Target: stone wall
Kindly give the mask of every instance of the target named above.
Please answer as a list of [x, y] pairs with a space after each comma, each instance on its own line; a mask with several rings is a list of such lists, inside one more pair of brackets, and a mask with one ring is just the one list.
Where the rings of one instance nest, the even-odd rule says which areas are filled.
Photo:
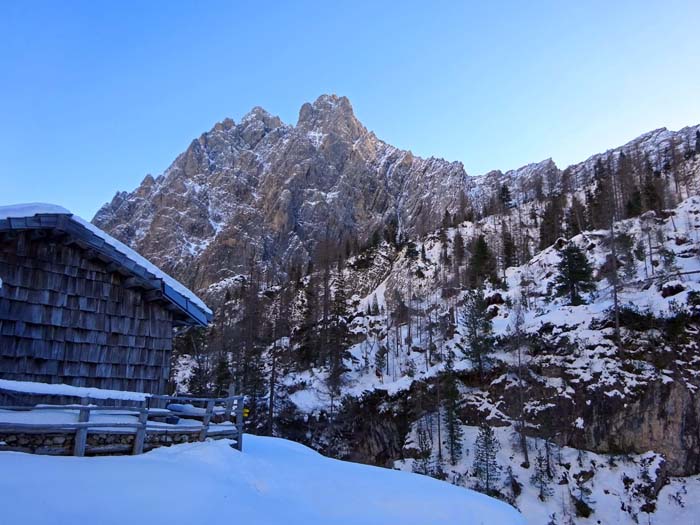
[[[29, 453], [57, 455], [72, 455], [74, 444], [74, 433], [0, 433], [0, 451], [13, 451]], [[89, 433], [87, 437], [86, 450], [86, 455], [121, 454], [130, 454], [133, 446], [134, 434], [120, 434], [101, 432], [103, 433]], [[167, 432], [169, 433], [147, 434], [145, 439], [144, 450], [150, 450], [157, 447], [199, 441], [199, 432]], [[208, 436], [213, 439], [220, 439], [228, 436]]]

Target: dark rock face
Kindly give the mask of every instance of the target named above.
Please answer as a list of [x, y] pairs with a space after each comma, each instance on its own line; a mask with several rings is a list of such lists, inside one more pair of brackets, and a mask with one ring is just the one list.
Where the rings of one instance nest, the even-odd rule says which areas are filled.
[[603, 406], [594, 404], [594, 414], [585, 433], [585, 448], [607, 453], [656, 451], [662, 453], [666, 461], [669, 474], [676, 476], [684, 476], [694, 474], [700, 471], [700, 427], [698, 419], [700, 412], [700, 401], [683, 383], [674, 381], [666, 384], [655, 383], [646, 388], [639, 399], [610, 411], [605, 410]]

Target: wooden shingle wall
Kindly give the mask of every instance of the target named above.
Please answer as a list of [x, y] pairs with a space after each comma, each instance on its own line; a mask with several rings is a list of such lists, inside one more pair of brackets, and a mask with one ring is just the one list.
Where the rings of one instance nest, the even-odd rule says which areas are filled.
[[163, 394], [168, 380], [172, 342], [173, 315], [161, 301], [147, 301], [142, 289], [128, 287], [128, 278], [100, 260], [91, 260], [85, 250], [52, 238], [34, 238], [31, 232], [24, 232], [0, 240], [0, 277], [3, 283], [0, 289], [0, 378], [51, 383], [66, 383], [74, 386], [136, 391]]

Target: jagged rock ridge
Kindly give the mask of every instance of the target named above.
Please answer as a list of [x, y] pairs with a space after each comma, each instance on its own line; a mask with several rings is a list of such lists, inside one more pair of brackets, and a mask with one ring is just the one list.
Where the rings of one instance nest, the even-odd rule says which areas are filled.
[[228, 118], [190, 144], [189, 148], [158, 178], [147, 176], [134, 193], [121, 192], [94, 217], [95, 223], [172, 272], [199, 288], [245, 271], [252, 256], [274, 269], [285, 271], [293, 264], [305, 265], [316, 244], [327, 238], [338, 244], [366, 244], [375, 233], [389, 229], [397, 236], [433, 229], [439, 222], [445, 209], [455, 211], [460, 191], [467, 187], [467, 176], [462, 164], [433, 158], [423, 159], [382, 142], [356, 119], [346, 97], [323, 95], [313, 103], [302, 106], [296, 126], [289, 126], [257, 106], [237, 124]]

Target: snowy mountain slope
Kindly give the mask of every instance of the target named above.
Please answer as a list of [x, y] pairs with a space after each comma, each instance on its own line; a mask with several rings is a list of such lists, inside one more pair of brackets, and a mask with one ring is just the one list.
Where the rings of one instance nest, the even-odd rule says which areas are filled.
[[[545, 441], [528, 439], [531, 460], [539, 455], [543, 460], [543, 483], [531, 479], [536, 471], [535, 467], [523, 468], [523, 454], [514, 444], [515, 438], [511, 427], [499, 427], [494, 430], [501, 447], [497, 455], [503, 470], [497, 474], [499, 484], [521, 512], [529, 524], [536, 525], [546, 524], [554, 519], [556, 523], [568, 523], [572, 519], [581, 524], [632, 525], [640, 523], [695, 523], [700, 503], [700, 477], [672, 478], [657, 492], [660, 482], [662, 457], [651, 452], [640, 455], [603, 455], [549, 444], [550, 449], [548, 458]], [[454, 465], [444, 461], [444, 476], [458, 486], [473, 487], [475, 483], [472, 473], [475, 451], [474, 444], [479, 430], [475, 427], [462, 426], [464, 445], [463, 456]], [[395, 466], [406, 471], [420, 472], [426, 464], [430, 467], [435, 461], [439, 453], [437, 441], [433, 442], [427, 457], [419, 449], [418, 425], [414, 425], [406, 444], [406, 453], [417, 457], [398, 461]], [[577, 517], [574, 500], [582, 494], [594, 510], [588, 518]], [[447, 445], [443, 443], [443, 454], [447, 456]], [[551, 472], [546, 474], [547, 461]], [[434, 423], [438, 416], [431, 414]], [[434, 424], [431, 433], [437, 433]]]
[[[436, 297], [440, 277], [447, 270], [439, 262], [441, 246], [438, 236], [429, 236], [425, 241], [417, 243], [414, 249], [426, 253], [425, 259], [409, 255], [407, 249], [400, 253], [374, 290], [367, 291], [364, 297], [355, 296], [356, 308], [350, 328], [362, 340], [349, 349], [354, 358], [349, 364], [347, 392], [357, 395], [368, 389], [378, 388], [394, 392], [402, 388], [394, 382], [403, 380], [404, 389], [409, 368], [415, 378], [430, 377], [445, 365], [426, 367], [426, 332], [416, 327], [433, 311], [437, 317], [463, 302], [464, 292], [449, 298]], [[652, 274], [648, 253], [643, 259], [627, 256], [619, 298], [621, 306], [637, 309], [663, 318], [672, 314], [675, 307], [688, 303], [691, 294], [700, 292], [700, 197], [692, 197], [682, 203], [664, 219], [629, 219], [616, 224], [616, 234], [625, 234], [628, 244], [635, 246], [647, 242], [647, 228], [655, 238], [651, 254], [656, 274]], [[553, 246], [539, 253], [526, 264], [506, 270], [506, 290], [491, 289], [490, 293], [501, 303], [493, 318], [495, 335], [507, 336], [514, 313], [511, 305], [525, 301], [523, 331], [536, 335], [552, 326], [551, 340], [567, 339], [600, 352], [609, 351], [613, 345], [604, 329], [589, 326], [606, 323], [612, 307], [611, 286], [602, 276], [598, 276], [597, 289], [589, 305], [567, 306], [565, 299], [552, 297], [557, 264], [560, 258], [558, 247]], [[416, 312], [410, 328], [417, 334], [409, 347], [402, 343], [408, 336], [408, 322], [399, 327], [399, 339], [402, 353], [389, 355], [390, 367], [396, 374], [377, 376], [373, 366], [377, 352], [382, 344], [394, 345], [396, 337], [386, 327], [391, 324], [385, 312], [395, 308], [395, 294], [411, 298], [409, 307]], [[608, 251], [605, 230], [578, 234], [571, 241], [585, 250], [597, 272], [603, 267]], [[602, 369], [591, 388], [598, 389], [608, 386], [607, 395], [615, 395], [611, 385], [618, 385], [624, 377], [611, 378], [622, 372]], [[488, 232], [489, 220], [479, 224], [466, 223], [447, 232], [448, 240], [457, 231], [467, 239], [478, 232]], [[460, 328], [458, 321], [456, 337], [448, 340], [435, 336], [435, 343], [457, 353], [456, 367], [470, 367], [469, 363], [461, 364], [457, 347]], [[366, 310], [375, 297], [384, 312], [366, 316]], [[591, 375], [580, 368], [573, 368], [570, 374], [584, 383]], [[672, 267], [663, 268], [662, 253], [673, 254]], [[352, 259], [346, 270], [346, 279], [355, 281]], [[635, 379], [635, 386], [644, 386], [640, 383], [650, 370]], [[562, 359], [556, 366], [579, 366]], [[621, 393], [629, 393], [632, 385], [621, 386]], [[662, 373], [673, 373], [656, 370], [653, 377], [660, 378]], [[672, 295], [663, 295], [675, 287], [679, 289]], [[587, 362], [585, 354], [577, 363]], [[426, 277], [417, 279], [417, 271]], [[382, 328], [373, 331], [373, 324]]]
[[[593, 519], [574, 518], [576, 523], [635, 523], [634, 516], [651, 516], [656, 523], [692, 514], [682, 493], [697, 485], [697, 479], [671, 477], [698, 472], [696, 428], [699, 350], [700, 244], [700, 197], [691, 197], [660, 217], [646, 216], [617, 222], [615, 229], [618, 236], [620, 273], [621, 347], [613, 342], [611, 285], [602, 272], [610, 253], [608, 231], [585, 231], [569, 241], [581, 247], [595, 270], [596, 291], [588, 296], [588, 304], [572, 306], [552, 293], [563, 241], [537, 254], [526, 264], [506, 270], [506, 290], [492, 287], [487, 290], [495, 335], [505, 342], [495, 354], [485, 387], [481, 387], [473, 373], [474, 365], [463, 353], [465, 328], [460, 314], [467, 291], [445, 295], [439, 291], [455, 269], [441, 260], [445, 242], [433, 234], [398, 253], [376, 288], [349, 300], [355, 308], [349, 328], [354, 342], [349, 348], [341, 395], [353, 401], [345, 414], [328, 390], [329, 371], [323, 366], [301, 371], [285, 370], [277, 395], [300, 413], [306, 430], [298, 437], [316, 446], [355, 459], [414, 457], [416, 423], [428, 415], [450, 355], [460, 382], [459, 419], [471, 426], [486, 422], [499, 427], [502, 469], [510, 466], [526, 487], [512, 502], [535, 524], [552, 514], [572, 513], [569, 488], [558, 486], [546, 506], [535, 497], [528, 486], [533, 467], [523, 468], [515, 455], [511, 436], [518, 417], [516, 354], [506, 349], [520, 305], [523, 336], [533, 340], [521, 356], [526, 370], [524, 417], [530, 435], [531, 457], [545, 438], [566, 446], [564, 464], [573, 464], [571, 457], [583, 456], [593, 467]], [[449, 256], [457, 233], [468, 239], [495, 224], [487, 218], [477, 224], [465, 223], [444, 232]], [[442, 461], [448, 480], [469, 487], [470, 458], [457, 469]], [[644, 489], [648, 469], [640, 469], [647, 451], [653, 451], [659, 462], [658, 481]], [[398, 308], [396, 294], [403, 297], [411, 313], [408, 319], [400, 320], [392, 315]], [[377, 410], [375, 422], [364, 426], [355, 420]], [[465, 428], [464, 447], [472, 446], [475, 427]], [[345, 269], [347, 281], [357, 280], [352, 259]], [[669, 326], [681, 322], [678, 339], [669, 338]], [[370, 260], [390, 256], [382, 244]], [[383, 348], [389, 349], [380, 366], [376, 356]], [[654, 503], [653, 511], [641, 511], [648, 499]], [[566, 468], [568, 480], [585, 467], [572, 470]], [[401, 460], [401, 468], [414, 468], [411, 460]], [[627, 510], [617, 521], [620, 504]], [[334, 419], [335, 430], [323, 422]], [[608, 463], [621, 463], [625, 466], [611, 468]], [[367, 313], [375, 303], [380, 311]], [[645, 253], [632, 253], [641, 245]]]
[[[247, 436], [243, 452], [235, 451], [225, 440], [160, 448], [142, 455], [87, 458], [41, 456], [18, 453], [4, 453], [0, 457], [0, 502], [4, 523], [31, 525], [66, 523], [99, 523], [103, 525], [132, 523], [167, 524], [171, 525], [196, 523], [307, 524], [387, 525], [397, 523], [422, 525], [433, 524], [515, 525], [523, 523], [522, 517], [513, 509], [494, 499], [425, 477], [328, 459], [303, 446], [280, 439]], [[114, 504], [115, 493], [119, 493], [119, 504]]]

